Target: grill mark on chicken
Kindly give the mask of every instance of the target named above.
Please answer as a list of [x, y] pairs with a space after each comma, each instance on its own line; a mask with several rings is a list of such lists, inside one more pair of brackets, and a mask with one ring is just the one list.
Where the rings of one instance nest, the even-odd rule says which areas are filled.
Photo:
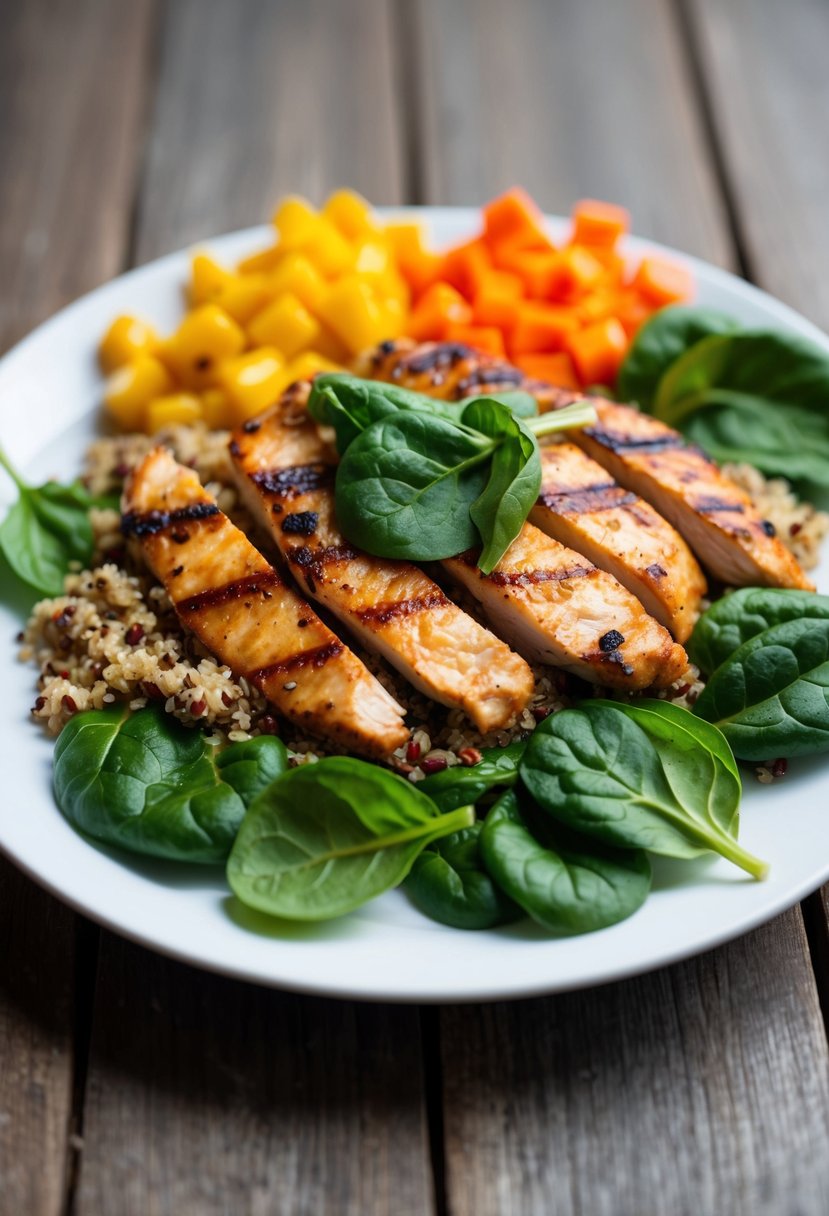
[[332, 486], [336, 470], [330, 465], [321, 462], [287, 468], [263, 470], [252, 474], [252, 480], [261, 488], [269, 493], [282, 497], [293, 498], [320, 488]]
[[622, 453], [633, 451], [655, 453], [689, 447], [678, 433], [652, 438], [634, 438], [627, 434], [594, 427], [587, 427], [585, 433], [602, 445], [615, 453]]
[[609, 482], [570, 490], [544, 491], [539, 495], [538, 503], [560, 514], [579, 515], [618, 508], [635, 504], [638, 500], [636, 495], [624, 489], [614, 482]]
[[222, 586], [211, 588], [194, 596], [177, 602], [175, 606], [178, 612], [190, 614], [206, 609], [216, 607], [261, 594], [264, 599], [272, 598], [272, 588], [282, 587], [282, 581], [275, 571], [267, 571], [230, 581]]
[[496, 385], [514, 386], [523, 382], [524, 376], [521, 371], [506, 364], [477, 368], [458, 382], [456, 389], [460, 397], [468, 396], [478, 388]]
[[[494, 585], [503, 587], [512, 586], [528, 586], [550, 582], [559, 582], [594, 575], [599, 572], [594, 565], [571, 565], [554, 568], [546, 568], [524, 571], [494, 571], [485, 577]], [[470, 550], [458, 556], [460, 560], [469, 567], [476, 567], [479, 555], [478, 551]]]
[[357, 617], [365, 623], [378, 624], [385, 624], [397, 618], [448, 605], [449, 601], [441, 591], [436, 591], [430, 595], [377, 604], [365, 607], [356, 612]]
[[121, 531], [124, 536], [140, 538], [154, 535], [173, 525], [185, 522], [194, 522], [219, 514], [218, 505], [207, 503], [199, 503], [169, 511], [153, 510], [141, 512], [137, 511], [128, 511], [121, 516]]
[[[412, 356], [405, 356], [399, 360], [398, 365], [401, 369], [400, 375], [406, 372], [421, 374], [439, 367], [451, 366], [474, 355], [473, 350], [465, 344], [457, 343], [445, 343], [416, 349]], [[374, 356], [378, 363], [382, 361], [382, 356], [391, 354], [395, 348], [394, 343], [383, 343]]]
[[301, 546], [291, 550], [289, 557], [291, 561], [306, 570], [311, 569], [319, 576], [327, 565], [337, 562], [354, 560], [359, 552], [346, 543], [316, 549], [312, 549], [308, 546]]
[[701, 497], [696, 500], [691, 502], [693, 509], [703, 514], [715, 513], [726, 511], [742, 514], [744, 513], [744, 505], [716, 497]]
[[246, 672], [246, 678], [257, 685], [268, 680], [276, 675], [288, 674], [310, 666], [320, 670], [331, 660], [342, 654], [345, 648], [341, 642], [334, 640], [322, 646], [300, 652], [269, 666]]

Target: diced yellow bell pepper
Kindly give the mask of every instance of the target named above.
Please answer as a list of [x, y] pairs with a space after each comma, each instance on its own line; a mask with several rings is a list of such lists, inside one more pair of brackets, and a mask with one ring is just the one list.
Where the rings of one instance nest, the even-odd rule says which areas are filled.
[[216, 301], [239, 325], [244, 325], [265, 306], [271, 295], [264, 275], [233, 275], [225, 285]]
[[377, 277], [375, 290], [381, 297], [394, 299], [407, 311], [411, 303], [411, 293], [408, 285], [405, 280], [395, 269], [391, 268], [383, 274]]
[[273, 301], [269, 306], [255, 316], [248, 326], [248, 336], [254, 345], [275, 345], [290, 359], [301, 351], [313, 346], [321, 330], [320, 324], [295, 294], [286, 292]]
[[280, 393], [283, 379], [284, 360], [278, 351], [270, 347], [262, 347], [222, 362], [218, 369], [219, 384], [227, 394], [235, 426], [257, 414], [276, 401]]
[[149, 402], [146, 408], [146, 429], [148, 433], [153, 434], [165, 427], [175, 425], [191, 425], [200, 420], [202, 416], [202, 407], [199, 398], [193, 394], [181, 392], [157, 397]]
[[151, 354], [158, 348], [159, 338], [155, 330], [142, 320], [123, 314], [115, 319], [104, 334], [99, 347], [99, 356], [102, 369], [107, 373], [111, 372], [144, 354]]
[[323, 322], [320, 326], [320, 332], [314, 344], [314, 350], [323, 357], [339, 365], [343, 365], [349, 362], [351, 355], [347, 345]]
[[202, 418], [207, 426], [212, 430], [228, 428], [233, 425], [233, 418], [230, 404], [227, 394], [222, 388], [213, 387], [206, 390], [200, 394]]
[[242, 275], [253, 274], [266, 274], [274, 270], [283, 258], [285, 253], [284, 249], [278, 243], [270, 247], [266, 248], [239, 261], [236, 272]]
[[423, 230], [420, 224], [407, 222], [398, 222], [385, 225], [383, 232], [398, 260], [404, 263], [409, 260], [415, 260], [424, 253]]
[[381, 275], [393, 268], [392, 254], [389, 245], [379, 240], [361, 240], [355, 244], [355, 253], [354, 270], [358, 273], [370, 275]]
[[336, 372], [344, 370], [342, 365], [323, 357], [318, 351], [310, 350], [301, 354], [287, 365], [286, 371], [290, 373], [289, 384], [298, 380], [309, 379], [318, 373], [325, 372]]
[[232, 357], [244, 349], [246, 343], [243, 329], [217, 304], [205, 304], [187, 315], [177, 330], [165, 343], [160, 354], [184, 387], [198, 390], [215, 383], [217, 366], [221, 361]]
[[319, 271], [304, 253], [293, 252], [286, 255], [273, 273], [268, 276], [267, 283], [270, 294], [274, 297], [290, 292], [300, 299], [304, 306], [315, 313], [326, 290], [326, 285]]
[[381, 305], [367, 282], [354, 276], [345, 276], [331, 286], [321, 305], [320, 315], [354, 355], [388, 337], [387, 311]]
[[315, 229], [311, 238], [303, 243], [302, 249], [324, 277], [333, 278], [344, 273], [353, 267], [356, 254], [352, 245], [326, 217], [317, 216]]
[[141, 355], [115, 371], [107, 381], [104, 394], [105, 406], [125, 431], [142, 431], [145, 426], [147, 405], [153, 399], [169, 391], [173, 386], [169, 371], [158, 359], [150, 355]]
[[193, 255], [191, 266], [191, 279], [189, 291], [190, 304], [196, 306], [217, 299], [228, 282], [234, 278], [233, 274], [218, 263], [208, 254], [200, 252]]
[[348, 189], [342, 189], [330, 194], [322, 210], [322, 214], [332, 221], [343, 235], [350, 240], [371, 236], [379, 232], [379, 228], [369, 203], [357, 193]]
[[315, 238], [319, 218], [317, 211], [304, 199], [298, 196], [286, 196], [279, 204], [271, 219], [279, 234], [280, 242], [284, 249], [294, 249], [304, 245]]

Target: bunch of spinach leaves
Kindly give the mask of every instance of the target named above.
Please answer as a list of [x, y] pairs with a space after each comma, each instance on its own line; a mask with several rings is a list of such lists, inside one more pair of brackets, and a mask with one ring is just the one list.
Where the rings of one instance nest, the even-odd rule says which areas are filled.
[[92, 556], [94, 544], [89, 512], [90, 507], [115, 505], [109, 499], [95, 499], [78, 481], [66, 486], [50, 481], [39, 487], [31, 486], [23, 480], [0, 448], [0, 465], [14, 481], [19, 495], [0, 525], [0, 547], [11, 569], [27, 585], [43, 595], [56, 596], [62, 593], [64, 577], [72, 561], [87, 564]]
[[829, 597], [794, 590], [753, 588], [737, 591], [717, 602], [699, 619], [689, 644], [689, 654], [711, 677], [694, 707], [698, 717], [717, 724], [737, 757], [754, 761], [829, 752]]
[[479, 568], [489, 574], [518, 534], [537, 499], [542, 477], [537, 437], [595, 422], [595, 410], [585, 401], [539, 416], [531, 416], [532, 397], [520, 392], [474, 398], [454, 405], [400, 388], [341, 374], [331, 374], [315, 379], [307, 408], [316, 421], [334, 428], [341, 458], [335, 482], [337, 520], [347, 538], [375, 556], [421, 561], [438, 560], [480, 547]]
[[767, 474], [783, 476], [802, 487], [829, 488], [829, 352], [813, 342], [787, 332], [744, 329], [724, 314], [701, 308], [673, 307], [659, 311], [638, 331], [619, 373], [619, 395], [639, 402], [641, 407], [685, 435], [719, 461], [746, 461]]

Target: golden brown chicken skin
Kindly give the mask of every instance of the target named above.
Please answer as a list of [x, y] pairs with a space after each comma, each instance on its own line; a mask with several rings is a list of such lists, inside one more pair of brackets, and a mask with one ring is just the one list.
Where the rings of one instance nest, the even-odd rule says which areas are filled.
[[372, 557], [347, 543], [335, 524], [333, 489], [337, 454], [325, 443], [304, 408], [309, 385], [291, 389], [274, 408], [237, 432], [231, 441], [231, 453], [241, 493], [257, 519], [270, 534], [299, 585], [328, 608], [366, 646], [379, 652], [419, 690], [444, 705], [463, 710], [483, 733], [505, 727], [527, 706], [535, 684], [528, 664], [499, 639], [451, 601], [434, 581], [412, 563]]
[[409, 733], [403, 722], [403, 710], [378, 681], [222, 512], [191, 470], [179, 465], [167, 450], [159, 448], [149, 453], [126, 483], [122, 504], [124, 531], [138, 540], [148, 567], [165, 586], [181, 621], [216, 657], [263, 692], [283, 715], [310, 732], [365, 755], [382, 760], [407, 741]]
[[[798, 562], [775, 535], [771, 524], [763, 519], [747, 495], [732, 483], [705, 454], [663, 423], [629, 406], [594, 398], [599, 424], [571, 434], [571, 439], [623, 487], [648, 501], [685, 539], [702, 564], [716, 578], [730, 585], [761, 585], [814, 589]], [[416, 343], [403, 339], [382, 344], [361, 359], [359, 374], [396, 383], [443, 399], [458, 400], [477, 392], [521, 389], [534, 395], [542, 412], [570, 404], [584, 395], [532, 380], [504, 361], [457, 344]]]

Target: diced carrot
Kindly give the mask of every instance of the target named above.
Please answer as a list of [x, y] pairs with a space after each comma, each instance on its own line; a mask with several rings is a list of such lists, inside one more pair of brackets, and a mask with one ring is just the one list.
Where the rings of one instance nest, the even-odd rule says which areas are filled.
[[512, 237], [517, 233], [536, 232], [542, 229], [543, 217], [537, 205], [523, 189], [515, 186], [483, 207], [484, 228], [486, 240], [491, 244], [498, 244], [508, 237]]
[[613, 247], [621, 235], [628, 231], [630, 226], [630, 214], [625, 208], [612, 204], [590, 199], [585, 199], [576, 203], [572, 210], [573, 230], [572, 243], [594, 246]]
[[601, 384], [612, 384], [615, 380], [617, 373], [628, 347], [628, 337], [620, 321], [615, 317], [610, 317], [570, 334], [565, 347], [573, 360], [582, 385]]
[[492, 270], [487, 275], [473, 301], [473, 319], [475, 324], [487, 326], [495, 325], [505, 331], [510, 329], [516, 320], [518, 305], [523, 295], [523, 284], [518, 276], [501, 271]]
[[625, 277], [626, 269], [626, 259], [612, 247], [591, 246], [588, 250], [592, 257], [604, 266], [604, 281], [606, 285], [621, 285]]
[[574, 311], [582, 325], [588, 325], [612, 315], [617, 315], [623, 293], [613, 287], [600, 286], [583, 296], [583, 298], [572, 305]]
[[415, 223], [399, 222], [385, 225], [383, 232], [398, 258], [404, 261], [419, 256], [424, 250], [422, 225]]
[[573, 362], [569, 354], [564, 351], [546, 354], [523, 354], [515, 357], [515, 363], [528, 377], [564, 388], [577, 389], [581, 387]]
[[535, 299], [547, 299], [558, 282], [560, 255], [554, 251], [536, 250], [516, 250], [505, 262], [509, 270], [519, 276], [529, 297]]
[[568, 337], [578, 326], [579, 322], [571, 309], [527, 301], [519, 305], [517, 318], [509, 340], [510, 352], [514, 355], [525, 353], [545, 353], [562, 349]]
[[414, 296], [419, 296], [442, 276], [445, 256], [430, 251], [423, 245], [423, 232], [420, 225], [412, 223], [388, 224], [383, 231], [391, 246], [401, 272], [411, 288]]
[[492, 261], [488, 248], [481, 237], [447, 251], [445, 257], [443, 275], [450, 284], [455, 287], [470, 301], [474, 298], [487, 275], [492, 269]]
[[587, 249], [581, 246], [571, 245], [561, 251], [558, 257], [555, 278], [550, 288], [549, 297], [558, 301], [570, 301], [596, 286], [603, 278], [605, 271], [600, 261]]
[[462, 343], [495, 356], [504, 357], [506, 353], [502, 331], [498, 328], [493, 326], [483, 326], [455, 323], [450, 323], [446, 330], [445, 337], [446, 341]]
[[472, 309], [457, 290], [447, 283], [437, 282], [426, 290], [411, 313], [406, 324], [406, 334], [419, 341], [428, 340], [443, 340], [448, 326], [453, 323], [470, 324], [472, 320]]
[[656, 256], [643, 258], [631, 284], [657, 307], [686, 300], [693, 292], [693, 278], [689, 268]]
[[629, 338], [633, 338], [638, 330], [652, 314], [655, 310], [653, 304], [632, 287], [619, 293], [614, 313], [619, 319]]

